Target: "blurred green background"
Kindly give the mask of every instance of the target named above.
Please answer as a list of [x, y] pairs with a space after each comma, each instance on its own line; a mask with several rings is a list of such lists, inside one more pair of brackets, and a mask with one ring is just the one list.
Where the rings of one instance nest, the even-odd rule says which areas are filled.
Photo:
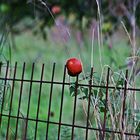
[[[139, 61], [139, 30], [140, 14], [137, 9], [140, 8], [140, 3], [129, 1], [130, 2], [124, 0], [120, 2], [114, 0], [101, 2], [99, 0], [99, 5], [101, 9], [101, 18], [99, 15], [96, 1], [90, 0], [79, 0], [75, 1], [57, 0], [44, 1], [38, 0], [29, 0], [25, 1], [17, 0], [4, 0], [0, 2], [0, 14], [1, 18], [0, 23], [0, 59], [4, 67], [8, 59], [10, 60], [11, 72], [10, 78], [13, 77], [13, 73], [15, 61], [18, 61], [16, 78], [21, 78], [23, 62], [27, 63], [26, 64], [25, 79], [30, 79], [32, 63], [35, 62], [35, 68], [34, 79], [39, 80], [41, 75], [41, 67], [44, 62], [45, 66], [44, 80], [50, 81], [51, 79], [53, 63], [56, 63], [56, 65], [54, 81], [63, 81], [63, 76], [64, 66], [68, 58], [72, 57], [76, 57], [82, 60], [84, 72], [80, 74], [80, 78], [89, 74], [92, 60], [93, 62], [94, 71], [100, 75], [102, 71], [102, 66], [109, 65], [113, 71], [124, 71], [132, 66], [133, 47], [132, 47], [128, 37], [121, 23], [123, 21], [131, 36], [133, 32], [133, 24], [132, 17], [134, 16], [133, 11], [133, 6], [135, 3], [136, 9], [135, 17], [136, 17], [136, 50], [138, 58], [137, 60], [136, 71], [136, 81], [138, 81], [140, 68]], [[69, 91], [69, 86], [66, 86], [64, 93], [64, 101], [62, 117], [62, 123], [72, 123], [74, 97], [71, 97]], [[60, 111], [60, 105], [62, 90], [62, 85], [54, 85], [51, 110], [52, 114], [50, 117], [50, 121], [58, 122]], [[42, 120], [47, 120], [47, 115], [51, 84], [44, 83], [42, 87], [41, 102], [40, 106], [39, 119]], [[37, 110], [39, 89], [40, 83], [33, 83], [29, 117], [35, 120]], [[30, 83], [25, 82], [23, 88], [23, 93], [21, 102], [20, 117], [26, 117]], [[77, 101], [76, 124], [79, 125], [86, 125], [86, 117], [80, 100]], [[16, 117], [17, 113], [20, 89], [20, 82], [15, 82], [15, 87], [12, 108], [12, 115]], [[12, 80], [7, 85], [9, 87], [6, 92], [3, 114], [8, 114], [11, 95]], [[37, 140], [41, 140], [45, 139], [46, 123], [39, 122], [38, 125], [37, 136]], [[35, 127], [35, 121], [29, 121], [27, 129], [28, 127], [27, 139], [30, 140], [34, 139]], [[50, 124], [49, 135], [49, 140], [53, 140], [57, 139], [58, 126], [56, 125]], [[0, 139], [4, 139], [6, 135], [8, 119], [7, 117], [2, 117], [2, 125], [0, 135]], [[62, 126], [61, 133], [61, 138], [65, 140], [70, 140], [71, 128]], [[16, 119], [12, 118], [11, 117], [9, 135], [9, 139], [14, 139], [15, 131]], [[25, 120], [19, 119], [18, 139], [22, 139], [22, 131], [25, 126]], [[85, 138], [84, 130], [76, 128], [75, 139], [77, 140], [81, 140]], [[5, 66], [0, 76], [3, 77], [5, 73]], [[92, 140], [94, 133], [90, 132], [90, 139]], [[66, 73], [66, 82], [69, 82], [69, 77]], [[70, 78], [71, 82], [75, 81], [75, 78]], [[101, 34], [98, 33], [98, 28], [103, 33]], [[99, 24], [99, 17], [100, 18], [102, 24]], [[92, 51], [92, 42], [93, 44], [93, 54]], [[3, 89], [2, 83], [0, 88]], [[93, 36], [93, 29], [94, 31], [94, 39]], [[101, 45], [99, 48], [99, 42]]]

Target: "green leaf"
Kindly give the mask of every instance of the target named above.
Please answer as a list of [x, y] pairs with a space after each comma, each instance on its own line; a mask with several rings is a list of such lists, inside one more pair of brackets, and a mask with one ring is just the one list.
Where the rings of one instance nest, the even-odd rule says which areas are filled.
[[133, 109], [134, 113], [140, 113], [140, 110], [138, 109], [134, 109], [134, 111]]
[[87, 99], [89, 97], [85, 96], [83, 96], [78, 99], [82, 100]]
[[69, 89], [70, 90], [70, 94], [72, 97], [76, 95], [77, 93], [77, 95], [80, 94], [80, 89], [75, 87], [75, 86], [76, 85], [72, 84]]
[[70, 86], [69, 88], [70, 92], [70, 95], [72, 95], [75, 90], [75, 87], [74, 86]]
[[119, 86], [123, 87], [124, 81], [124, 79], [120, 78], [122, 79], [118, 80], [116, 86], [119, 87]]
[[100, 111], [103, 112], [105, 112], [105, 107], [100, 107]]
[[107, 23], [103, 23], [102, 27], [102, 31], [105, 33], [106, 32], [110, 32], [108, 31], [112, 30], [112, 23], [110, 22], [106, 22]]
[[9, 12], [10, 8], [11, 7], [7, 4], [4, 3], [0, 5], [0, 11], [4, 13]]
[[140, 133], [140, 122], [139, 122], [136, 129], [136, 133]]
[[98, 91], [94, 89], [93, 88], [93, 92], [94, 96], [97, 96]]
[[84, 87], [80, 87], [80, 88], [83, 94], [84, 92], [85, 96], [88, 96], [88, 88]]
[[140, 114], [136, 114], [136, 120], [140, 120]]

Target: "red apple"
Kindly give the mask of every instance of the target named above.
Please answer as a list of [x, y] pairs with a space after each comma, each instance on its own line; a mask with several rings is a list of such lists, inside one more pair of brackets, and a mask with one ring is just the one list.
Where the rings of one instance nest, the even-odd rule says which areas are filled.
[[53, 6], [51, 10], [53, 14], [59, 14], [61, 11], [61, 7], [56, 5], [57, 6]]
[[68, 72], [69, 75], [74, 77], [75, 76], [76, 76], [82, 72], [82, 65], [81, 61], [76, 58], [71, 58], [67, 60], [66, 65]]

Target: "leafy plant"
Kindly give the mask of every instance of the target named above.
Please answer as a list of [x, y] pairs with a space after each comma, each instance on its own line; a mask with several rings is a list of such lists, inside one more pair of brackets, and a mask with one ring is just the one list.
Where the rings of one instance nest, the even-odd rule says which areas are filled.
[[[89, 119], [90, 122], [93, 122], [93, 119], [96, 123], [96, 125], [90, 124], [97, 128], [102, 129], [104, 123], [104, 119], [107, 119], [106, 120], [106, 130], [121, 131], [123, 131], [124, 128], [126, 132], [131, 132], [135, 129], [135, 133], [139, 133], [139, 106], [137, 106], [137, 113], [134, 109], [132, 105], [132, 96], [132, 92], [128, 91], [127, 90], [126, 97], [124, 97], [125, 92], [124, 88], [126, 80], [123, 74], [123, 72], [118, 73], [118, 75], [116, 75], [112, 72], [109, 76], [110, 80], [109, 83], [109, 87], [114, 87], [112, 88], [107, 89], [106, 84], [106, 79], [102, 80], [102, 82], [99, 81], [98, 78], [93, 75], [92, 82], [92, 87], [89, 86], [91, 85], [83, 85], [79, 83], [84, 81], [79, 80], [78, 87], [77, 87], [76, 83], [71, 83], [70, 88], [69, 86], [70, 92], [70, 94], [73, 98], [77, 93], [78, 98], [82, 102], [83, 100], [87, 101], [86, 107], [87, 105], [88, 107], [88, 103], [90, 100], [90, 110]], [[106, 135], [106, 138], [110, 138], [112, 135], [111, 133]], [[121, 139], [121, 137], [116, 135], [117, 139]], [[105, 99], [108, 91], [108, 95], [107, 100]], [[104, 117], [105, 113], [107, 114], [105, 118]], [[86, 115], [87, 113], [87, 109], [85, 113]], [[101, 136], [97, 136], [96, 134], [96, 138]], [[125, 101], [125, 105], [124, 107], [124, 103]], [[91, 89], [91, 90], [88, 89], [92, 88]], [[123, 121], [123, 126], [122, 124]]]

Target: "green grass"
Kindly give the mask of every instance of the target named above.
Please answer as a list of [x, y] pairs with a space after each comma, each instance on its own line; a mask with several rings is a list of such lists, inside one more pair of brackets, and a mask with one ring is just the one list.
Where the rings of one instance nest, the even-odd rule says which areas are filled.
[[[55, 72], [54, 81], [62, 81], [63, 77], [63, 73], [64, 67], [66, 60], [70, 57], [80, 57], [83, 63], [85, 73], [90, 72], [91, 63], [91, 40], [86, 36], [86, 42], [84, 46], [79, 49], [73, 36], [64, 46], [61, 41], [61, 43], [57, 43], [53, 42], [49, 37], [47, 41], [42, 40], [42, 38], [38, 36], [33, 36], [30, 32], [26, 32], [26, 33], [19, 35], [15, 37], [15, 41], [17, 49], [16, 51], [12, 49], [11, 55], [12, 53], [11, 65], [14, 66], [14, 62], [18, 61], [17, 78], [21, 78], [23, 61], [27, 63], [26, 64], [25, 79], [30, 79], [32, 62], [35, 62], [35, 68], [34, 79], [40, 79], [40, 76], [42, 63], [46, 63], [45, 64], [44, 80], [50, 81], [51, 79], [53, 63], [56, 62], [56, 68]], [[125, 65], [125, 60], [129, 55], [131, 51], [128, 46], [125, 40], [114, 41], [114, 43], [112, 50], [109, 49], [107, 45], [104, 45], [101, 52], [102, 56], [102, 64], [110, 65], [114, 70], [118, 70], [118, 67]], [[63, 123], [72, 123], [73, 108], [73, 104], [74, 98], [70, 96], [69, 90], [67, 85], [64, 92], [64, 101], [62, 119]], [[54, 85], [53, 92], [52, 100], [51, 111], [54, 112], [54, 116], [50, 117], [50, 121], [59, 122], [60, 106], [62, 85]], [[39, 119], [43, 120], [47, 120], [47, 115], [49, 99], [51, 84], [47, 84], [43, 83], [42, 89], [40, 109], [39, 115]], [[38, 103], [39, 83], [33, 83], [32, 88], [32, 95], [31, 100], [29, 118], [36, 118], [37, 107]], [[30, 83], [24, 83], [22, 97], [21, 108], [20, 110], [25, 117], [26, 117]], [[12, 109], [12, 115], [15, 116], [17, 115], [19, 95], [20, 91], [20, 82], [16, 82], [15, 86]], [[94, 71], [99, 73], [100, 75], [101, 71], [99, 53], [99, 49], [96, 41], [94, 44], [93, 60], [94, 66]], [[76, 124], [86, 124], [86, 120], [84, 112], [81, 104], [79, 100], [76, 116]], [[37, 140], [45, 139], [46, 127], [46, 123], [38, 123]], [[58, 127], [57, 125], [50, 124], [49, 135], [49, 140], [53, 140], [57, 139], [57, 135]], [[35, 122], [29, 120], [28, 129], [28, 140], [32, 140], [34, 136], [35, 126]], [[10, 128], [10, 135], [9, 137], [13, 138], [14, 136], [15, 126], [16, 120], [11, 118]], [[3, 117], [2, 129], [2, 133], [1, 137], [5, 137], [6, 131], [7, 117]], [[20, 140], [22, 130], [25, 124], [25, 121], [19, 119], [19, 124], [18, 137]], [[83, 130], [79, 130], [76, 128], [77, 133], [76, 134], [76, 140], [80, 140], [84, 139], [84, 135]], [[67, 139], [65, 135], [70, 135], [71, 133], [71, 129], [66, 130], [68, 128], [62, 128], [62, 139]], [[9, 56], [9, 53], [5, 46], [4, 53], [8, 60]], [[69, 82], [69, 77], [70, 76], [66, 75], [66, 81]], [[75, 78], [71, 78], [71, 81], [75, 81]], [[5, 114], [8, 114], [9, 111], [4, 111]], [[65, 130], [67, 131], [68, 134], [65, 134]], [[81, 133], [80, 137], [78, 133]], [[92, 140], [92, 135], [90, 139]], [[9, 83], [12, 85], [12, 82]], [[66, 49], [68, 52], [67, 54]]]
[[[16, 52], [13, 48], [11, 53], [12, 55], [12, 63], [13, 65], [16, 60], [20, 65], [21, 66], [24, 61], [30, 66], [32, 62], [35, 62], [40, 64], [45, 63], [51, 71], [52, 65], [55, 61], [57, 68], [58, 73], [62, 75], [63, 67], [67, 59], [70, 57], [80, 57], [83, 63], [84, 68], [85, 72], [89, 72], [91, 59], [91, 40], [88, 36], [86, 37], [85, 38], [84, 44], [82, 47], [78, 46], [75, 40], [75, 37], [72, 36], [68, 42], [63, 44], [63, 42], [54, 42], [48, 35], [48, 40], [44, 41], [45, 40], [42, 40], [41, 36], [33, 36], [31, 32], [26, 32], [25, 34], [19, 35], [15, 37], [15, 41], [17, 49]], [[118, 67], [124, 65], [127, 57], [129, 57], [131, 50], [130, 46], [128, 45], [126, 41], [122, 39], [122, 40], [118, 39], [113, 41], [113, 48], [109, 49], [107, 45], [104, 42], [104, 45], [101, 51], [102, 57], [102, 62], [103, 66], [105, 64], [110, 65], [114, 68], [118, 69]], [[97, 43], [95, 40], [94, 45], [93, 60], [95, 71], [101, 71], [99, 53], [99, 48]], [[7, 54], [7, 59], [8, 57], [9, 53], [7, 49], [4, 50], [4, 54]], [[62, 77], [61, 75], [59, 76]]]

